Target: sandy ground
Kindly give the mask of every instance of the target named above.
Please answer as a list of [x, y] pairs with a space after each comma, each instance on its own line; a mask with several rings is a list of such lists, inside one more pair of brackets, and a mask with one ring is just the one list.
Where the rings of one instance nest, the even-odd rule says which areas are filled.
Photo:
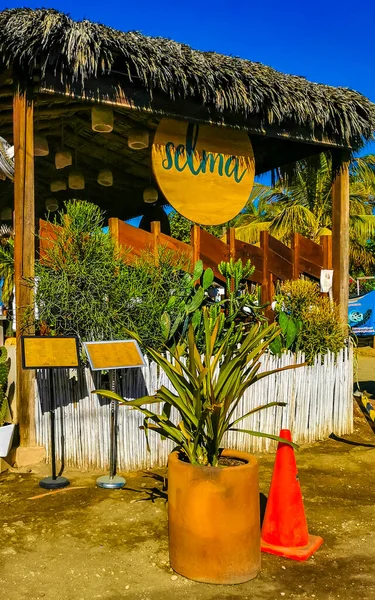
[[[268, 555], [262, 556], [262, 571], [256, 580], [237, 586], [213, 586], [195, 583], [174, 574], [168, 564], [167, 511], [165, 495], [162, 489], [163, 471], [126, 473], [127, 485], [124, 490], [110, 491], [94, 487], [98, 473], [65, 472], [71, 481], [71, 487], [59, 493], [33, 499], [43, 493], [37, 481], [49, 471], [45, 465], [36, 467], [29, 474], [13, 470], [0, 476], [0, 593], [3, 600], [121, 600], [184, 600], [241, 600], [308, 598], [319, 600], [373, 600], [375, 596], [375, 483], [375, 435], [359, 409], [355, 408], [355, 432], [345, 440], [329, 440], [301, 448], [296, 454], [310, 532], [324, 537], [324, 544], [308, 562], [300, 563]], [[259, 456], [261, 492], [267, 496], [275, 456]], [[368, 364], [360, 375], [366, 381], [372, 367]], [[369, 357], [375, 369], [375, 357]]]

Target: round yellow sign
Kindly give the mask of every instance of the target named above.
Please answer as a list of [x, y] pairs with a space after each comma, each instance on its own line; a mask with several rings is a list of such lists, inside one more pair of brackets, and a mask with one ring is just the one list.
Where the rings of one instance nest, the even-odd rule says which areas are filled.
[[254, 154], [248, 134], [242, 131], [223, 127], [193, 123], [168, 119], [162, 119], [156, 132], [152, 149], [152, 163], [153, 171], [159, 186], [165, 197], [179, 213], [198, 224], [207, 225], [216, 225], [224, 223], [236, 216], [245, 206], [253, 186], [255, 170]]

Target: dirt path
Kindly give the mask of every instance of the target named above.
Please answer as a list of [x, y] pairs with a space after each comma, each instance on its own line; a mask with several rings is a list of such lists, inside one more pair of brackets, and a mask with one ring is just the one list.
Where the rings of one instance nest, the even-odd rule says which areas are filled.
[[[263, 554], [261, 575], [254, 581], [238, 586], [212, 586], [194, 583], [172, 573], [168, 563], [166, 506], [160, 479], [162, 471], [128, 474], [126, 489], [116, 492], [95, 488], [96, 474], [84, 474], [72, 471], [65, 473], [71, 479], [71, 486], [83, 486], [82, 489], [71, 490], [33, 500], [29, 498], [43, 493], [37, 482], [47, 472], [45, 467], [36, 469], [31, 473], [8, 472], [0, 476], [0, 596], [5, 600], [127, 600], [238, 600], [269, 600], [310, 598], [317, 600], [373, 600], [375, 596], [374, 570], [375, 566], [375, 436], [358, 410], [356, 418], [356, 431], [350, 438], [354, 445], [331, 440], [299, 449], [297, 457], [310, 532], [322, 535], [325, 541], [323, 547], [307, 563], [299, 563]], [[274, 456], [261, 456], [260, 461], [261, 491], [267, 495]]]

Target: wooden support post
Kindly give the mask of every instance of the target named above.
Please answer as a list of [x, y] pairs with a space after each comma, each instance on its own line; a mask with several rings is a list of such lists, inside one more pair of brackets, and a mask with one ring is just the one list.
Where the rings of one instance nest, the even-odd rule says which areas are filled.
[[347, 153], [337, 151], [337, 153], [334, 157], [335, 176], [332, 191], [332, 253], [333, 281], [333, 297], [340, 307], [340, 319], [343, 324], [347, 324], [348, 320], [349, 275], [349, 157]]
[[161, 232], [161, 225], [159, 221], [154, 221], [152, 222], [151, 223], [151, 232], [153, 236], [153, 251], [155, 260], [155, 264], [158, 265], [159, 263], [159, 236]]
[[194, 266], [199, 259], [200, 261], [200, 227], [197, 225], [193, 225], [192, 229], [191, 230], [191, 245], [193, 249], [193, 258], [192, 271], [194, 268]]
[[14, 95], [13, 112], [15, 176], [14, 181], [14, 228], [15, 234], [14, 253], [15, 275], [16, 329], [16, 391], [17, 413], [21, 446], [35, 446], [35, 424], [34, 391], [35, 374], [33, 370], [22, 370], [21, 344], [20, 335], [33, 333], [31, 312], [34, 304], [34, 294], [33, 285], [29, 282], [34, 276], [35, 244], [35, 211], [34, 188], [34, 150], [33, 105], [32, 101], [27, 100], [26, 95], [18, 92]]
[[227, 233], [227, 243], [229, 246], [229, 256], [234, 260], [236, 260], [236, 247], [235, 228], [230, 227], [232, 228], [228, 228]]
[[298, 233], [294, 233], [292, 237], [292, 262], [293, 260], [292, 267], [293, 271], [292, 275], [292, 279], [295, 280], [299, 279], [300, 272], [299, 267], [299, 248], [300, 236]]
[[263, 263], [262, 274], [263, 272], [262, 279], [261, 291], [262, 295], [262, 303], [264, 304], [271, 301], [270, 277], [269, 273], [268, 264], [268, 251], [269, 235], [268, 231], [260, 231], [260, 246], [262, 250], [262, 259]]
[[332, 268], [332, 236], [330, 235], [324, 235], [326, 236], [321, 236], [320, 241], [320, 243], [323, 249], [323, 268], [326, 269], [331, 270]]

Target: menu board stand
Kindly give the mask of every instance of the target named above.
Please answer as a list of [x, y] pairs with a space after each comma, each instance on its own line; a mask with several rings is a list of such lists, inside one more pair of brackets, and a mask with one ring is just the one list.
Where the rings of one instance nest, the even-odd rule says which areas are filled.
[[66, 487], [71, 484], [68, 479], [56, 473], [56, 446], [55, 439], [56, 441], [55, 416], [55, 395], [53, 379], [53, 369], [49, 369], [48, 374], [50, 405], [50, 413], [51, 457], [52, 475], [44, 478], [39, 482], [39, 486], [43, 488], [52, 490]]
[[[117, 340], [115, 341], [93, 342], [84, 342], [84, 347], [92, 370], [108, 370], [111, 391], [117, 392], [117, 369], [121, 369], [138, 368], [145, 365], [143, 356], [137, 343], [133, 340]], [[116, 474], [117, 447], [116, 440], [116, 432], [118, 403], [111, 399], [110, 406], [110, 437], [109, 460], [110, 469], [109, 475], [99, 477], [96, 482], [98, 487], [110, 489], [120, 489], [126, 484], [126, 480], [122, 477]]]
[[[116, 438], [116, 431], [117, 417], [118, 403], [111, 399], [110, 408], [110, 438], [109, 461], [110, 467], [109, 475], [100, 477], [95, 481], [98, 487], [110, 489], [121, 489], [126, 483], [126, 479], [116, 474], [116, 461], [117, 457]], [[114, 369], [109, 371], [110, 387], [111, 391], [116, 392], [117, 390], [117, 373]]]
[[49, 404], [50, 420], [50, 440], [52, 475], [42, 479], [39, 483], [40, 487], [52, 490], [66, 487], [71, 484], [68, 479], [57, 474], [56, 465], [56, 443], [55, 410], [56, 407], [54, 383], [53, 378], [55, 370], [60, 369], [76, 368], [79, 364], [78, 351], [78, 338], [58, 336], [54, 337], [44, 336], [21, 336], [22, 352], [22, 365], [24, 369], [46, 369], [48, 376]]

